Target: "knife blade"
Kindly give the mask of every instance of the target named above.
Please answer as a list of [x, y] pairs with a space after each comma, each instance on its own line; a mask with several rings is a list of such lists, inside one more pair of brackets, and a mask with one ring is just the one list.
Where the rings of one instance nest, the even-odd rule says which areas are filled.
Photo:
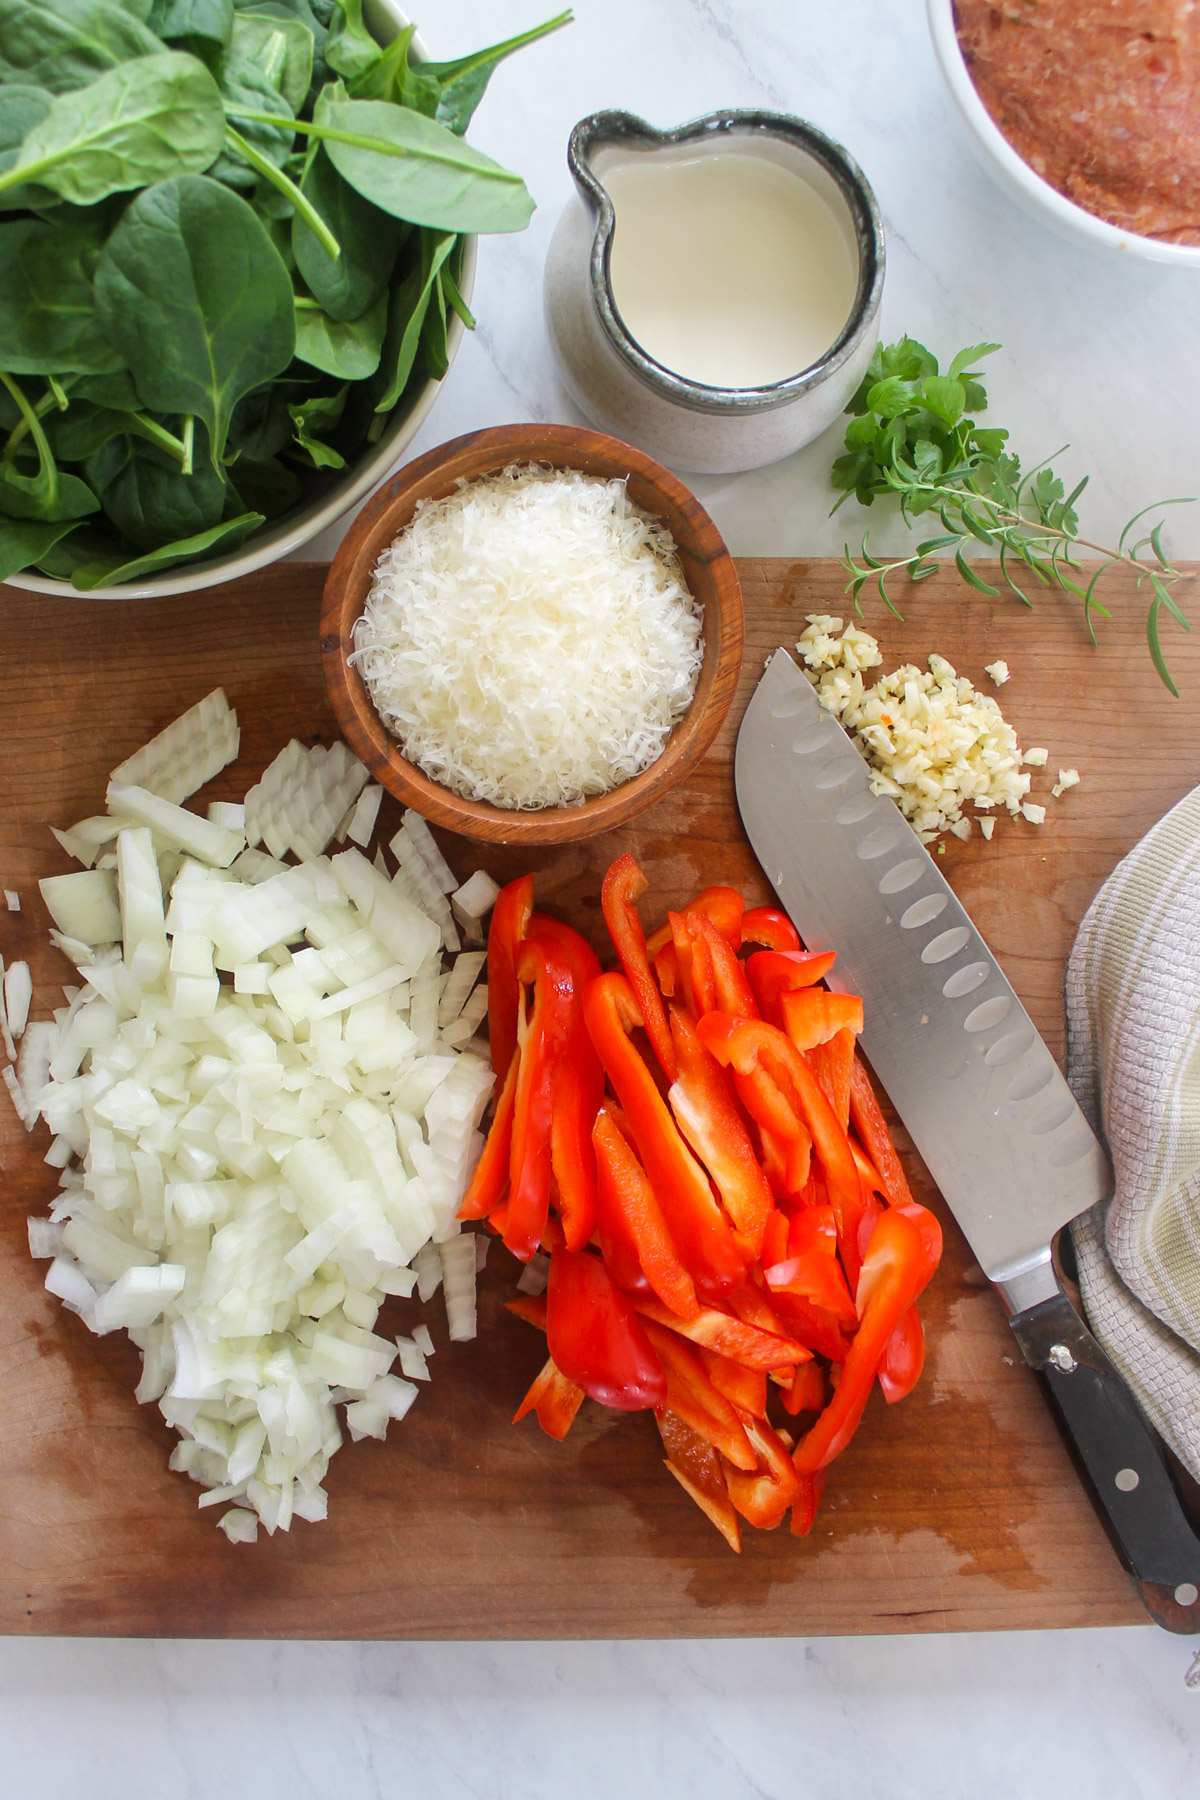
[[1185, 1513], [1157, 1441], [1124, 1384], [1062, 1290], [1053, 1264], [1052, 1241], [1065, 1224], [1112, 1193], [1112, 1169], [1056, 1063], [982, 937], [928, 852], [891, 798], [874, 794], [866, 762], [786, 649], [773, 655], [741, 721], [735, 758], [735, 786], [743, 825], [766, 874], [810, 950], [837, 950], [829, 987], [864, 998], [862, 1047], [1001, 1301], [1027, 1361], [1042, 1373], [1098, 1500], [1102, 1516], [1152, 1615], [1171, 1630], [1200, 1631], [1200, 1539]]

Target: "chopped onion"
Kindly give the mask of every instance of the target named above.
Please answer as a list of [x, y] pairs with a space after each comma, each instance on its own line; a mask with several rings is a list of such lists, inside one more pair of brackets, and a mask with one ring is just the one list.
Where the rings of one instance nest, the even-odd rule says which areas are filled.
[[19, 913], [21, 909], [19, 891], [5, 888], [3, 892], [7, 908], [11, 913]]
[[237, 720], [222, 689], [218, 688], [192, 707], [112, 772], [110, 781], [117, 786], [138, 786], [178, 805], [237, 757], [240, 739]]

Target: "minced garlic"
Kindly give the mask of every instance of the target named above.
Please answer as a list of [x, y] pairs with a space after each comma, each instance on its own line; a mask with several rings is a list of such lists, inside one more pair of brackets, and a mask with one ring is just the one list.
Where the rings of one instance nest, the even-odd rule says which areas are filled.
[[993, 663], [985, 666], [985, 673], [989, 675], [995, 685], [1000, 686], [1009, 680], [1010, 672], [1007, 663], [1003, 659], [999, 659]]
[[1061, 797], [1064, 792], [1080, 783], [1080, 774], [1075, 768], [1059, 769], [1058, 780], [1051, 790], [1052, 796], [1056, 798]]
[[[823, 705], [855, 736], [872, 770], [871, 789], [895, 800], [925, 843], [947, 829], [962, 837], [970, 836], [970, 819], [962, 810], [970, 801], [979, 814], [1001, 805], [1013, 816], [1023, 811], [1031, 780], [1021, 762], [1038, 761], [1038, 752], [1026, 757], [994, 698], [982, 695], [940, 655], [930, 655], [928, 672], [907, 664], [868, 688], [861, 672], [883, 663], [878, 644], [868, 633], [853, 624], [843, 632], [840, 618], [812, 614], [797, 646]], [[991, 838], [994, 820], [979, 819], [984, 836]]]

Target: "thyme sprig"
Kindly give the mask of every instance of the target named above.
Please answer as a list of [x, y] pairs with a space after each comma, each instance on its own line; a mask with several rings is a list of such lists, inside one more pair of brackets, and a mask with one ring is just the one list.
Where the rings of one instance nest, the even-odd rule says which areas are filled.
[[[998, 597], [1003, 590], [987, 582], [967, 558], [966, 549], [978, 544], [998, 556], [1003, 583], [1028, 606], [1033, 602], [1014, 578], [1014, 566], [1025, 568], [1039, 584], [1078, 597], [1092, 641], [1096, 641], [1094, 618], [1111, 616], [1096, 594], [1102, 578], [1116, 566], [1133, 570], [1138, 588], [1150, 590], [1145, 632], [1155, 669], [1172, 694], [1179, 696], [1162, 651], [1158, 627], [1163, 610], [1186, 631], [1192, 628], [1171, 589], [1188, 574], [1174, 567], [1162, 546], [1163, 519], [1136, 537], [1137, 526], [1162, 507], [1190, 502], [1182, 498], [1159, 501], [1139, 511], [1126, 525], [1114, 549], [1080, 536], [1076, 504], [1088, 483], [1086, 475], [1069, 494], [1048, 458], [1024, 473], [1003, 429], [979, 427], [973, 415], [986, 409], [988, 396], [972, 364], [1000, 348], [995, 344], [975, 344], [957, 353], [944, 375], [927, 347], [906, 337], [891, 345], [877, 347], [865, 377], [850, 403], [845, 453], [833, 463], [832, 484], [843, 491], [834, 511], [852, 494], [865, 506], [882, 496], [896, 495], [904, 522], [914, 530], [923, 514], [936, 514], [943, 531], [918, 542], [912, 554], [885, 561], [871, 554], [865, 532], [857, 560], [846, 544], [843, 563], [850, 577], [846, 587], [857, 608], [864, 587], [872, 583], [891, 612], [898, 612], [887, 587], [890, 578], [904, 571], [913, 582], [929, 578], [950, 552], [963, 581], [985, 596]], [[1100, 558], [1095, 570], [1082, 569], [1080, 550]]]

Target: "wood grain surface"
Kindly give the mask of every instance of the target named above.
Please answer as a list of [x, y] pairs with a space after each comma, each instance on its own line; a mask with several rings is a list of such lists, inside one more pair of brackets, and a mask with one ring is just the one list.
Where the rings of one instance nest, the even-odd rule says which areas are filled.
[[[947, 1254], [924, 1306], [930, 1347], [926, 1376], [909, 1401], [889, 1409], [876, 1394], [853, 1445], [834, 1465], [817, 1529], [808, 1541], [750, 1531], [738, 1559], [665, 1473], [653, 1420], [586, 1407], [563, 1446], [509, 1418], [545, 1353], [539, 1336], [502, 1309], [519, 1269], [497, 1246], [482, 1280], [478, 1341], [449, 1346], [439, 1300], [431, 1304], [434, 1381], [386, 1443], [347, 1444], [330, 1467], [330, 1520], [245, 1547], [228, 1545], [187, 1479], [165, 1467], [173, 1439], [154, 1408], [134, 1403], [138, 1357], [121, 1332], [98, 1340], [45, 1293], [26, 1247], [25, 1216], [43, 1210], [56, 1187], [42, 1126], [28, 1138], [0, 1095], [0, 1628], [33, 1633], [456, 1638], [799, 1634], [1122, 1624], [1144, 1618], [1066, 1455], [1033, 1376], [1018, 1360], [999, 1306], [914, 1157], [913, 1182], [943, 1214]], [[313, 741], [333, 732], [317, 648], [321, 566], [279, 565], [241, 584], [172, 602], [49, 601], [0, 587], [0, 886], [20, 890], [22, 913], [0, 912], [0, 953], [32, 962], [36, 1017], [49, 1014], [70, 971], [49, 945], [36, 878], [69, 866], [46, 828], [101, 809], [107, 770], [215, 684], [224, 684], [242, 722], [242, 759], [212, 784], [211, 797], [238, 797], [291, 734]], [[992, 843], [949, 841], [943, 865], [1056, 1054], [1063, 1053], [1062, 973], [1072, 934], [1098, 885], [1137, 837], [1200, 778], [1200, 646], [1174, 633], [1168, 651], [1184, 697], [1171, 701], [1149, 666], [1137, 595], [1122, 595], [1095, 651], [1071, 611], [1047, 597], [1035, 609], [969, 596], [951, 575], [900, 599], [904, 623], [868, 606], [890, 668], [936, 649], [982, 684], [984, 664], [1003, 655], [1014, 673], [1002, 700], [1024, 743], [1048, 746], [1047, 791], [1059, 765], [1079, 767], [1082, 786], [1049, 805], [1044, 828], [1001, 820]], [[619, 851], [633, 849], [650, 877], [647, 919], [714, 879], [736, 883], [755, 901], [768, 891], [737, 822], [730, 767], [736, 725], [768, 651], [793, 642], [809, 611], [843, 611], [836, 564], [742, 561], [748, 632], [741, 685], [722, 735], [688, 780], [622, 832], [531, 853], [440, 837], [460, 873], [485, 865], [501, 880], [533, 865], [541, 898], [602, 944], [598, 876]], [[405, 1330], [416, 1309], [399, 1301], [380, 1324]], [[390, 837], [397, 815], [388, 801], [380, 827]]]

